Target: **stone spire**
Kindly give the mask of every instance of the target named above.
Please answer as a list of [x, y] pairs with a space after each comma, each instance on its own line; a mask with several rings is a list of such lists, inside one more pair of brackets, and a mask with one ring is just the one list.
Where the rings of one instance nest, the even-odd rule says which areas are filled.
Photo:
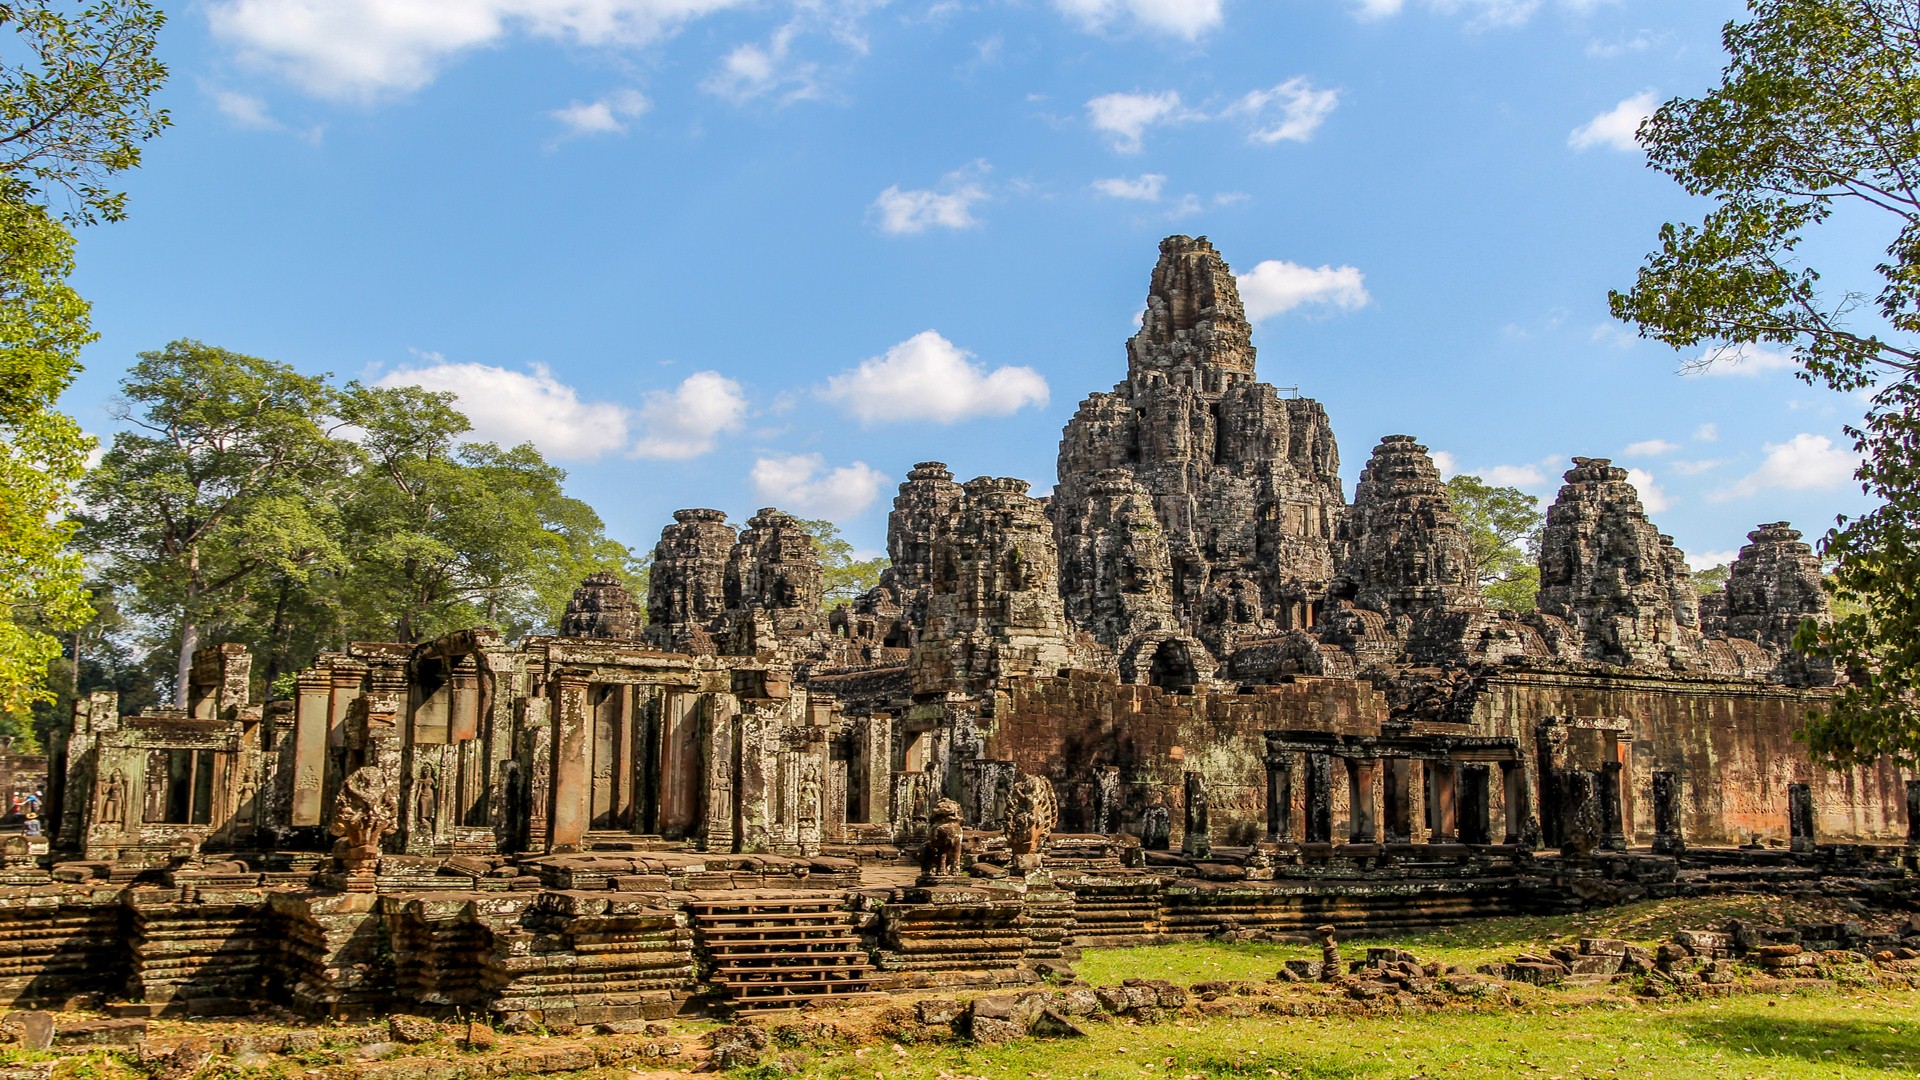
[[1233, 377], [1252, 377], [1255, 357], [1250, 329], [1232, 272], [1207, 239], [1174, 235], [1162, 241], [1140, 330], [1128, 343], [1129, 379], [1137, 381], [1151, 371], [1165, 375], [1173, 382], [1217, 392]]
[[1393, 616], [1419, 617], [1432, 612], [1480, 606], [1470, 542], [1452, 506], [1449, 491], [1425, 448], [1408, 435], [1389, 435], [1381, 440], [1361, 475], [1339, 531], [1342, 553], [1335, 593], [1352, 599], [1358, 606]]
[[977, 692], [1000, 676], [1031, 673], [1049, 674], [1073, 661], [1073, 652], [1060, 594], [1056, 547], [1042, 503], [1029, 495], [1026, 480], [980, 477], [968, 482], [956, 514], [935, 537], [934, 568], [925, 624], [910, 661], [915, 693], [960, 689]]
[[1626, 471], [1612, 466], [1608, 459], [1576, 458], [1548, 515], [1541, 541], [1539, 611], [1565, 620], [1582, 634], [1585, 658], [1605, 663], [1668, 667], [1668, 648], [1682, 643], [1684, 626], [1676, 609], [1676, 567], [1684, 568], [1684, 557], [1650, 522]]
[[1748, 541], [1731, 566], [1725, 590], [1725, 631], [1728, 636], [1755, 640], [1787, 652], [1803, 620], [1825, 621], [1831, 617], [1830, 600], [1822, 584], [1824, 577], [1818, 556], [1801, 540], [1802, 534], [1785, 521], [1761, 525], [1747, 535]]
[[724, 629], [726, 611], [725, 576], [729, 555], [737, 537], [722, 511], [711, 509], [685, 509], [674, 512], [675, 523], [664, 528], [652, 558], [646, 639], [661, 648], [683, 652], [712, 651], [711, 637]]
[[560, 628], [560, 636], [625, 640], [638, 640], [641, 634], [641, 621], [631, 593], [621, 585], [617, 577], [611, 573], [599, 572], [587, 576], [567, 604]]
[[[1079, 535], [1110, 511], [1096, 506], [1095, 483], [1111, 488], [1110, 470], [1127, 473], [1157, 520], [1168, 552], [1169, 595], [1176, 625], [1222, 656], [1240, 634], [1265, 634], [1306, 624], [1332, 577], [1332, 530], [1343, 504], [1336, 446], [1325, 412], [1316, 401], [1281, 397], [1273, 387], [1256, 381], [1250, 331], [1231, 271], [1206, 240], [1175, 236], [1163, 241], [1140, 331], [1130, 341], [1128, 378], [1110, 393], [1088, 397], [1063, 432], [1051, 513], [1061, 552], [1084, 552], [1102, 542]], [[1071, 567], [1063, 583], [1077, 621], [1102, 609], [1096, 577]], [[1113, 631], [1088, 624], [1079, 628], [1099, 636]]]
[[824, 587], [823, 572], [813, 537], [793, 515], [767, 507], [752, 517], [729, 556], [724, 572], [724, 591], [730, 618], [738, 620], [749, 612], [765, 612], [774, 632], [782, 640], [808, 636], [820, 630], [825, 622], [821, 608]]

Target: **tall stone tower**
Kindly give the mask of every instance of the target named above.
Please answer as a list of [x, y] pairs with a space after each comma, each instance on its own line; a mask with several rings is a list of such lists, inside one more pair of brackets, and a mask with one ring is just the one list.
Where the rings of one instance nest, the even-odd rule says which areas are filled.
[[[1112, 516], [1112, 511], [1092, 504], [1113, 498], [1117, 471], [1130, 477], [1164, 533], [1165, 567], [1139, 567], [1143, 580], [1164, 576], [1179, 629], [1199, 638], [1221, 658], [1239, 637], [1271, 634], [1310, 624], [1333, 576], [1332, 533], [1344, 503], [1338, 472], [1338, 452], [1325, 411], [1316, 401], [1281, 397], [1274, 387], [1256, 380], [1250, 330], [1231, 270], [1207, 240], [1175, 235], [1162, 242], [1140, 331], [1128, 343], [1128, 378], [1111, 392], [1089, 396], [1065, 428], [1058, 457], [1058, 483], [1050, 505], [1059, 548], [1067, 557], [1061, 584], [1070, 612], [1095, 612], [1113, 607], [1100, 596], [1102, 559], [1075, 558], [1095, 543], [1081, 532]], [[1161, 544], [1140, 545], [1140, 556]]]

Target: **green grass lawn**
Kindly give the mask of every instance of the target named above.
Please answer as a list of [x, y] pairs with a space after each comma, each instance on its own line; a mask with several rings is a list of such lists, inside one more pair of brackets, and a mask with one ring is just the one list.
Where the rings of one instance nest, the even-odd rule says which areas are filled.
[[[1343, 955], [1355, 960], [1367, 945], [1387, 945], [1410, 950], [1422, 960], [1473, 968], [1484, 963], [1510, 960], [1520, 951], [1543, 952], [1553, 944], [1573, 944], [1583, 937], [1617, 938], [1652, 946], [1680, 929], [1717, 929], [1735, 917], [1771, 926], [1855, 918], [1826, 899], [1804, 900], [1790, 897], [1744, 895], [1644, 902], [1567, 916], [1510, 917], [1479, 920], [1428, 933], [1341, 942]], [[1157, 946], [1088, 950], [1074, 967], [1080, 978], [1093, 985], [1116, 984], [1127, 978], [1157, 978], [1184, 985], [1201, 980], [1271, 980], [1286, 958], [1319, 959], [1320, 949], [1313, 945], [1227, 944], [1206, 941]]]
[[757, 1075], [896, 1080], [1109, 1080], [1113, 1078], [1166, 1077], [1182, 1080], [1249, 1078], [1516, 1076], [1556, 1080], [1591, 1078], [1913, 1077], [1920, 1074], [1920, 993], [1809, 991], [1789, 995], [1662, 1003], [1618, 1001], [1575, 1007], [1313, 1019], [1263, 1018], [1179, 1022], [1156, 1025], [1089, 1024], [1086, 1039], [1023, 1042], [996, 1048], [949, 1046], [801, 1052], [784, 1063], [758, 1066]]

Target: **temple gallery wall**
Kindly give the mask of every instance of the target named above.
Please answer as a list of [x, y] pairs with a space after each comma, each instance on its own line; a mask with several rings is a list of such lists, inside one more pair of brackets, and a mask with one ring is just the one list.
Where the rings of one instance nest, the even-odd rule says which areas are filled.
[[0, 999], [51, 1002], [91, 993], [154, 1011], [218, 1012], [269, 999], [330, 1016], [407, 1004], [588, 1020], [855, 996], [903, 986], [1016, 984], [1070, 963], [1078, 946], [1201, 936], [1230, 923], [1301, 933], [1325, 920], [1357, 932], [1707, 888], [1703, 883], [1818, 871], [1868, 883], [1911, 874], [1920, 781], [1886, 763], [1837, 772], [1814, 765], [1792, 732], [1831, 695], [1835, 673], [1790, 647], [1799, 624], [1828, 615], [1818, 559], [1787, 522], [1755, 526], [1723, 592], [1703, 598], [1619, 467], [1575, 457], [1544, 526], [1537, 611], [1500, 611], [1479, 593], [1463, 528], [1428, 451], [1407, 434], [1379, 439], [1348, 502], [1326, 410], [1261, 382], [1234, 276], [1205, 238], [1164, 240], [1121, 383], [1085, 398], [1062, 434], [1055, 492], [1035, 499], [1027, 483], [918, 464], [900, 484], [887, 531], [891, 567], [866, 596], [824, 612], [820, 558], [797, 518], [768, 508], [737, 527], [716, 510], [684, 509], [661, 531], [644, 605], [608, 576], [581, 583], [558, 635], [510, 642], [483, 626], [417, 645], [355, 643], [300, 673], [292, 700], [257, 702], [247, 652], [229, 644], [200, 651], [184, 708], [122, 715], [112, 694], [91, 695], [52, 758], [56, 856], [44, 867], [14, 851], [0, 872], [0, 924], [41, 919], [38, 937], [0, 933]]

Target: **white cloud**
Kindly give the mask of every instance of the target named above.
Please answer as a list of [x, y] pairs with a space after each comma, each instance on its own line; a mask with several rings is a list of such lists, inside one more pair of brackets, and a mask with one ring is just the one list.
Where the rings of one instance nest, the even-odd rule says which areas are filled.
[[1256, 322], [1306, 304], [1329, 304], [1347, 311], [1367, 306], [1371, 298], [1364, 286], [1364, 274], [1353, 266], [1311, 268], [1280, 260], [1270, 260], [1259, 263], [1249, 272], [1236, 276], [1249, 320]]
[[1477, 474], [1488, 485], [1498, 487], [1537, 488], [1546, 485], [1550, 479], [1540, 467], [1530, 464], [1523, 465], [1497, 465], [1481, 471]]
[[1628, 445], [1622, 452], [1622, 457], [1650, 457], [1664, 455], [1682, 449], [1679, 444], [1657, 438], [1638, 442]]
[[1688, 565], [1695, 574], [1717, 567], [1729, 565], [1738, 558], [1738, 550], [1718, 550], [1698, 553], [1687, 558]]
[[1055, 8], [1093, 30], [1102, 30], [1123, 18], [1142, 29], [1192, 40], [1219, 26], [1223, 20], [1224, 0], [1053, 0]]
[[568, 135], [581, 136], [624, 133], [627, 129], [627, 122], [644, 114], [652, 106], [646, 96], [634, 89], [623, 89], [591, 102], [573, 102], [564, 108], [553, 110], [550, 114], [562, 123]]
[[971, 211], [974, 204], [989, 199], [989, 194], [977, 180], [991, 168], [982, 161], [946, 175], [937, 188], [903, 190], [896, 184], [883, 191], [869, 207], [869, 216], [877, 216], [879, 228], [888, 235], [913, 235], [931, 228], [965, 229], [979, 224]]
[[1688, 373], [1715, 376], [1755, 376], [1775, 371], [1796, 369], [1797, 363], [1792, 354], [1754, 345], [1743, 344], [1715, 348], [1685, 362], [1682, 369]]
[[1703, 442], [1714, 442], [1718, 440], [1719, 435], [1717, 424], [1710, 422], [1701, 424], [1693, 433], [1693, 440]]
[[1568, 143], [1574, 150], [1583, 151], [1601, 146], [1621, 151], [1637, 152], [1640, 148], [1635, 135], [1642, 122], [1653, 114], [1659, 105], [1654, 91], [1646, 91], [1621, 101], [1611, 109], [1598, 115], [1569, 134]]
[[1146, 201], [1158, 201], [1161, 197], [1166, 175], [1148, 173], [1135, 179], [1115, 178], [1096, 180], [1092, 186], [1095, 191], [1110, 198]]
[[1642, 504], [1648, 513], [1662, 513], [1672, 506], [1671, 500], [1658, 484], [1651, 473], [1643, 469], [1631, 468], [1627, 470], [1628, 480], [1637, 490]]
[[[740, 104], [770, 94], [783, 87], [789, 88], [780, 96], [781, 104], [819, 98], [823, 92], [818, 77], [818, 65], [797, 60], [792, 56], [792, 44], [801, 27], [797, 20], [782, 26], [774, 33], [766, 46], [750, 43], [739, 45], [723, 59], [718, 70], [701, 83], [702, 90]], [[864, 42], [856, 42], [857, 47], [864, 50]]]
[[1250, 92], [1226, 110], [1226, 115], [1248, 116], [1255, 125], [1248, 140], [1258, 143], [1271, 144], [1283, 141], [1308, 141], [1338, 105], [1339, 92], [1335, 90], [1316, 90], [1304, 76], [1296, 76], [1271, 88]]
[[1594, 326], [1590, 332], [1589, 337], [1593, 342], [1623, 349], [1633, 347], [1640, 339], [1635, 333], [1616, 323], [1601, 323]]
[[1155, 125], [1193, 119], [1195, 115], [1184, 110], [1178, 92], [1168, 91], [1160, 93], [1109, 93], [1090, 99], [1086, 107], [1092, 127], [1108, 135], [1117, 152], [1136, 153], [1142, 149], [1142, 140], [1147, 129]]
[[217, 109], [239, 127], [262, 130], [280, 130], [283, 125], [272, 116], [268, 104], [261, 98], [240, 92], [209, 86], [205, 90], [213, 99]]
[[575, 388], [556, 379], [546, 365], [535, 364], [523, 372], [483, 364], [447, 362], [437, 354], [421, 354], [429, 365], [395, 370], [377, 381], [381, 387], [413, 386], [454, 393], [461, 411], [470, 419], [475, 437], [511, 446], [530, 441], [545, 454], [556, 459], [591, 460], [626, 444], [630, 410], [616, 402], [583, 402]]
[[1692, 459], [1690, 460], [1675, 460], [1667, 463], [1666, 468], [1683, 476], [1695, 476], [1712, 470], [1726, 463], [1724, 459]]
[[1431, 451], [1430, 456], [1442, 478], [1446, 479], [1458, 473], [1457, 460], [1452, 453], [1445, 451]]
[[893, 421], [926, 421], [950, 423], [977, 417], [1007, 415], [1030, 405], [1041, 406], [1049, 401], [1049, 388], [1043, 377], [1030, 366], [1003, 366], [990, 371], [937, 332], [928, 329], [845, 372], [831, 377], [818, 394], [865, 424]]
[[771, 504], [806, 515], [838, 521], [858, 515], [875, 501], [887, 477], [860, 461], [826, 471], [824, 456], [815, 453], [759, 458], [751, 470], [751, 480], [759, 497]]
[[701, 456], [715, 449], [721, 435], [742, 429], [748, 405], [740, 384], [712, 370], [692, 373], [672, 391], [650, 391], [638, 412], [642, 434], [629, 453], [630, 457], [677, 460]]
[[444, 65], [459, 54], [498, 44], [516, 33], [590, 46], [642, 46], [671, 34], [686, 22], [722, 10], [748, 6], [752, 0], [212, 0], [207, 9], [213, 34], [251, 63], [276, 72], [313, 94], [333, 99], [367, 101], [409, 93], [430, 83]]
[[1643, 52], [1665, 42], [1669, 35], [1642, 30], [1631, 36], [1620, 37], [1609, 40], [1592, 39], [1585, 48], [1588, 56], [1603, 59], [1609, 59], [1632, 53]]
[[1759, 468], [1713, 497], [1721, 500], [1780, 490], [1820, 490], [1840, 487], [1851, 481], [1859, 459], [1851, 452], [1835, 445], [1829, 437], [1800, 432], [1784, 443], [1764, 445], [1767, 456]]
[[1379, 19], [1398, 14], [1404, 6], [1404, 0], [1353, 0], [1352, 9], [1356, 16], [1364, 20]]

